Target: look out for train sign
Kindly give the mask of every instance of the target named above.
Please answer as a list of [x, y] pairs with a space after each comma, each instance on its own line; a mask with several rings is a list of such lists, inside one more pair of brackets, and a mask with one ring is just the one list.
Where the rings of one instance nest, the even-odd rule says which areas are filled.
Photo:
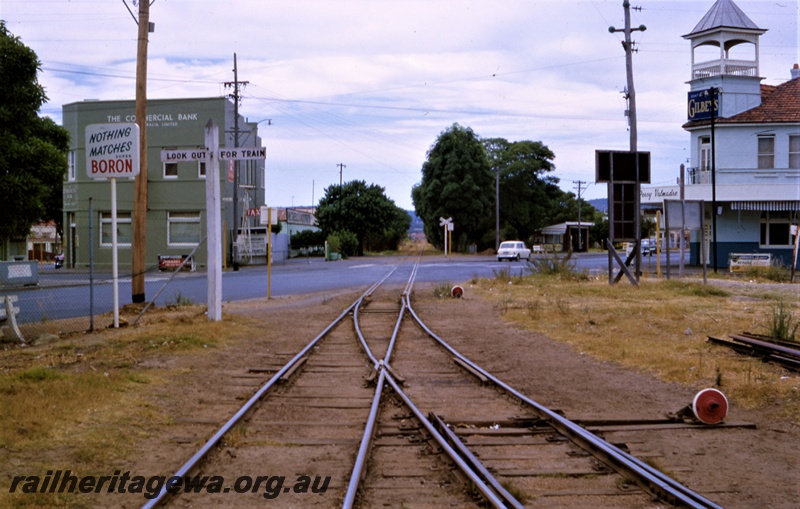
[[85, 131], [86, 139], [86, 154], [87, 176], [94, 179], [105, 179], [119, 177], [135, 177], [139, 172], [140, 163], [139, 158], [139, 126], [134, 123], [116, 123], [112, 124], [92, 124], [87, 126]]

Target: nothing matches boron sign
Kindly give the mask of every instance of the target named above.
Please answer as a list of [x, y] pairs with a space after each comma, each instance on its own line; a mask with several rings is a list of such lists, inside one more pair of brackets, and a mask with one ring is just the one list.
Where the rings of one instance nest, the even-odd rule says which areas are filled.
[[87, 176], [94, 179], [103, 179], [119, 177], [134, 177], [138, 175], [140, 167], [139, 154], [139, 126], [134, 123], [115, 123], [111, 124], [92, 124], [86, 126], [85, 133]]

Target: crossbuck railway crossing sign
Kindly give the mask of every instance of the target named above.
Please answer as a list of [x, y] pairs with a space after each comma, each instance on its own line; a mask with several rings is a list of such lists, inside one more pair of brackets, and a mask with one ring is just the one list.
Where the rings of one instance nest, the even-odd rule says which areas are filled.
[[[218, 154], [217, 158], [221, 160], [257, 160], [266, 158], [266, 147], [223, 147], [218, 150]], [[205, 149], [166, 149], [161, 151], [161, 162], [205, 161], [208, 159], [209, 151]]]

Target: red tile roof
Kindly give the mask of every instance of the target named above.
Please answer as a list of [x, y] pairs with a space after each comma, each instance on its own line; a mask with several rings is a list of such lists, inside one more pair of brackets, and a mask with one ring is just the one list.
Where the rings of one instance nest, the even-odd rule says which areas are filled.
[[776, 87], [762, 85], [762, 104], [726, 119], [719, 119], [719, 123], [769, 123], [800, 122], [800, 78], [795, 78]]
[[[718, 118], [714, 121], [719, 124], [783, 123], [800, 123], [800, 76], [777, 86], [761, 84], [761, 91], [762, 103], [758, 106], [728, 118]], [[698, 127], [710, 124], [710, 120], [691, 121], [683, 125], [684, 128]]]

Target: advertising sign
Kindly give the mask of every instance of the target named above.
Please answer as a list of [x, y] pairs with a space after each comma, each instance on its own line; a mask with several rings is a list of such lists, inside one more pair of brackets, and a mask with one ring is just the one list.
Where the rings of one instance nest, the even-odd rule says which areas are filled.
[[95, 124], [87, 125], [85, 130], [87, 177], [95, 179], [106, 179], [116, 177], [135, 177], [139, 172], [140, 167], [139, 154], [139, 126], [134, 123], [118, 123], [114, 124]]
[[[712, 115], [712, 101], [710, 89], [706, 90], [692, 91], [688, 92], [687, 111], [687, 117], [689, 121], [710, 119]], [[713, 111], [715, 117], [719, 117], [719, 99], [719, 95], [715, 95], [713, 102]]]

